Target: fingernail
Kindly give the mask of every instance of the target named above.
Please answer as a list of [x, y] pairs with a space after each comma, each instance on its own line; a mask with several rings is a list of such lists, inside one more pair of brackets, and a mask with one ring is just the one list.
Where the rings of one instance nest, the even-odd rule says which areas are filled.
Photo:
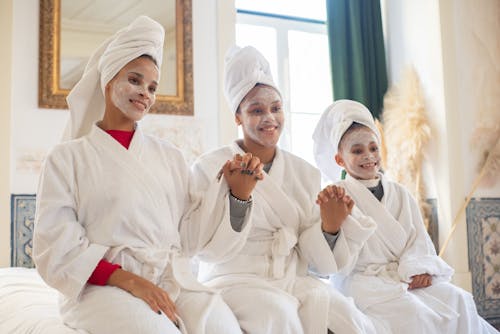
[[217, 181], [220, 181], [222, 177], [223, 173], [223, 169], [221, 169], [217, 175], [216, 177]]

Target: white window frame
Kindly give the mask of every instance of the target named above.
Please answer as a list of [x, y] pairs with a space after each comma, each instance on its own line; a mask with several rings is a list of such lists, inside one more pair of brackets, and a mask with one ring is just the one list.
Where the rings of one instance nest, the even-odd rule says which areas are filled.
[[311, 113], [291, 110], [291, 104], [290, 83], [288, 33], [291, 30], [309, 33], [327, 34], [326, 23], [325, 21], [281, 15], [278, 15], [237, 9], [236, 24], [245, 24], [275, 28], [277, 35], [277, 75], [276, 82], [282, 91], [284, 100], [283, 105], [285, 112], [285, 132], [281, 137], [279, 146], [293, 153], [293, 148], [290, 141], [286, 139], [292, 138], [291, 127], [292, 114], [297, 115], [304, 114], [311, 115]]

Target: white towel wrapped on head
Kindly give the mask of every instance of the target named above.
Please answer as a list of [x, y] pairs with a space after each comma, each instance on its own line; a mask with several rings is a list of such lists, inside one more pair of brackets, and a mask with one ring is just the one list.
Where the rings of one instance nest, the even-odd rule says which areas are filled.
[[224, 92], [232, 113], [236, 112], [241, 102], [251, 89], [258, 84], [264, 84], [273, 87], [277, 92], [281, 94], [277, 86], [274, 82], [270, 69], [269, 63], [258, 50], [251, 46], [247, 46], [243, 48], [235, 46], [227, 51], [225, 57], [224, 82]]
[[328, 180], [334, 182], [340, 180], [342, 168], [335, 162], [334, 158], [337, 153], [340, 141], [343, 135], [350, 126], [355, 122], [366, 126], [372, 130], [380, 143], [380, 134], [376, 126], [372, 115], [368, 109], [362, 104], [358, 102], [350, 100], [337, 100], [324, 111], [314, 131], [313, 136], [314, 145], [313, 150], [314, 156], [318, 167]]
[[90, 131], [92, 124], [101, 119], [104, 115], [105, 103], [104, 93], [106, 85], [126, 64], [144, 54], [151, 56], [156, 62], [158, 67], [161, 67], [165, 31], [162, 25], [146, 16], [140, 16], [128, 25], [107, 39], [93, 54], [90, 58], [81, 79], [76, 84], [69, 94], [67, 100], [70, 111], [70, 118], [67, 124], [63, 140], [75, 139], [85, 135]]

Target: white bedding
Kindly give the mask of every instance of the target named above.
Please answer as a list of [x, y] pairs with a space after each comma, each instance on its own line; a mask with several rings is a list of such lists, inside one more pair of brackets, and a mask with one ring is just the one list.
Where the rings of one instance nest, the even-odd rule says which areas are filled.
[[17, 268], [0, 268], [0, 333], [5, 334], [15, 333], [16, 334], [67, 334], [84, 333], [81, 331], [76, 331], [64, 325], [60, 316], [58, 308], [58, 292], [46, 285], [38, 274], [35, 269]]

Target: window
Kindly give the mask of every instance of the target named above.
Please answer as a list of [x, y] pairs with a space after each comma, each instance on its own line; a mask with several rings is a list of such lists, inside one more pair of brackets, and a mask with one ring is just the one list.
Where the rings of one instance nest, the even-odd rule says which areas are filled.
[[326, 6], [324, 0], [305, 1], [295, 0], [236, 0], [237, 15], [236, 36], [236, 43], [240, 46], [252, 45], [258, 49], [269, 61], [274, 78], [283, 95], [286, 116], [285, 127], [279, 143], [281, 147], [299, 156], [315, 165], [312, 150], [312, 133], [321, 113], [333, 101], [329, 59], [328, 40], [326, 33]]

